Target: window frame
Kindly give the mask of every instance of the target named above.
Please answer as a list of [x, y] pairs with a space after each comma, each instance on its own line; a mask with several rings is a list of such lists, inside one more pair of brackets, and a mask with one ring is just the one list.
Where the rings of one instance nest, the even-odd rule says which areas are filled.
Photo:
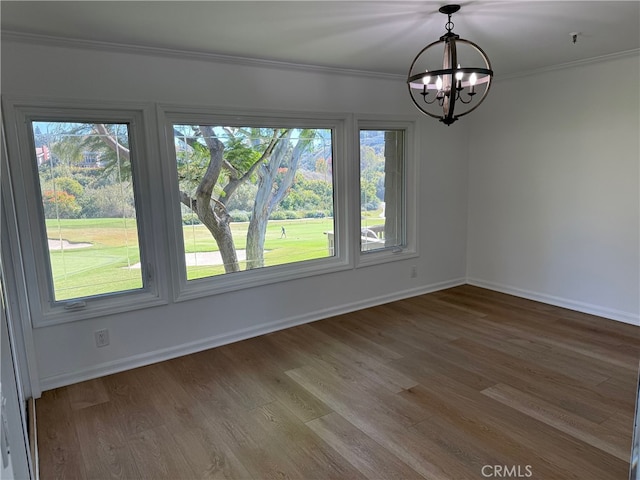
[[[166, 304], [166, 285], [159, 253], [163, 243], [154, 232], [157, 223], [152, 206], [158, 199], [153, 199], [150, 186], [154, 181], [155, 171], [149, 161], [158, 156], [154, 155], [148, 120], [153, 118], [152, 110], [146, 105], [67, 101], [56, 101], [2, 98], [9, 152], [8, 159], [9, 174], [14, 190], [14, 203], [23, 205], [26, 215], [21, 215], [16, 218], [22, 251], [27, 254], [21, 260], [31, 292], [27, 299], [31, 312], [33, 328], [58, 324]], [[38, 169], [33, 159], [34, 147], [31, 123], [39, 121], [79, 122], [90, 123], [128, 123], [131, 151], [135, 160], [132, 166], [133, 186], [141, 264], [142, 288], [86, 297], [55, 301], [50, 261], [48, 254], [46, 229], [40, 191]]]
[[[356, 116], [354, 131], [354, 149], [357, 160], [355, 168], [354, 181], [358, 184], [356, 201], [357, 217], [358, 221], [352, 226], [353, 243], [356, 254], [356, 268], [364, 267], [418, 257], [419, 256], [417, 238], [418, 227], [417, 206], [417, 198], [419, 191], [417, 187], [418, 175], [417, 149], [416, 121], [412, 118], [379, 115], [371, 116]], [[403, 131], [404, 148], [402, 188], [402, 201], [403, 205], [401, 222], [404, 240], [404, 244], [400, 246], [393, 246], [377, 249], [362, 251], [360, 243], [361, 228], [360, 141], [360, 130], [390, 130]]]
[[[354, 267], [347, 244], [347, 227], [349, 218], [347, 192], [347, 141], [348, 116], [254, 110], [248, 111], [236, 109], [231, 110], [209, 107], [193, 107], [169, 105], [158, 105], [158, 121], [165, 141], [161, 151], [166, 169], [163, 175], [165, 193], [169, 192], [166, 198], [168, 203], [166, 220], [170, 245], [169, 254], [173, 299], [176, 302], [287, 281], [349, 269]], [[235, 125], [271, 128], [317, 128], [330, 129], [332, 133], [334, 238], [335, 242], [334, 256], [279, 265], [196, 279], [187, 280], [178, 183], [175, 159], [176, 155], [173, 128], [177, 124]]]
[[[40, 99], [36, 97], [2, 97], [8, 152], [7, 165], [13, 189], [10, 211], [15, 212], [15, 205], [25, 205], [24, 215], [12, 214], [10, 221], [17, 225], [16, 237], [24, 254], [20, 260], [30, 292], [23, 300], [31, 312], [31, 322], [34, 328], [81, 320], [234, 291], [417, 257], [418, 221], [417, 217], [418, 177], [416, 118], [373, 114], [317, 113], [234, 109], [170, 104]], [[187, 281], [173, 131], [173, 124], [200, 124], [198, 123], [269, 127], [324, 128], [332, 130], [334, 210], [334, 256]], [[147, 271], [143, 289], [83, 298], [86, 306], [78, 310], [64, 308], [72, 299], [51, 303], [49, 295], [50, 283], [48, 251], [45, 246], [46, 232], [40, 199], [38, 170], [33, 159], [33, 139], [30, 122], [37, 120], [128, 123], [135, 156], [134, 185], [141, 258]], [[401, 130], [405, 131], [403, 225], [405, 232], [406, 245], [362, 252], [360, 248], [360, 129]]]

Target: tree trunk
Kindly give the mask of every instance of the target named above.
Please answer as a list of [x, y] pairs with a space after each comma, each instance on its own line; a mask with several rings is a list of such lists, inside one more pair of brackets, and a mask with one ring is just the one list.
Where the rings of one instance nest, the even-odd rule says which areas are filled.
[[229, 224], [231, 219], [222, 206], [216, 204], [216, 208], [211, 208], [211, 201], [205, 202], [197, 198], [191, 198], [185, 192], [181, 192], [181, 202], [195, 213], [212, 235], [218, 246], [219, 250], [225, 269], [225, 273], [230, 273], [240, 271], [239, 264], [232, 234]]
[[266, 236], [266, 231], [268, 220], [270, 213], [268, 210], [268, 197], [265, 202], [259, 198], [261, 192], [269, 194], [269, 191], [259, 188], [258, 193], [250, 221], [247, 234], [246, 251], [246, 269], [260, 268], [264, 266], [264, 244]]
[[[258, 173], [260, 178], [253, 211], [247, 234], [247, 269], [264, 267], [264, 244], [269, 216], [286, 195], [294, 180], [300, 158], [310, 144], [314, 134], [309, 131], [303, 131], [294, 148], [290, 149], [292, 130], [288, 130], [280, 139], [269, 158], [268, 163], [262, 165]], [[281, 166], [287, 167], [279, 182], [276, 180]]]
[[240, 270], [239, 264], [230, 226], [231, 217], [222, 203], [212, 198], [213, 189], [218, 180], [223, 164], [224, 145], [216, 136], [211, 126], [201, 126], [200, 129], [210, 154], [209, 164], [197, 188], [193, 198], [189, 197], [185, 192], [181, 192], [181, 202], [190, 208], [211, 233], [217, 243], [226, 273], [236, 272]]
[[230, 227], [228, 223], [212, 226], [206, 225], [217, 243], [221, 257], [224, 263], [225, 273], [230, 273], [240, 271], [240, 267], [234, 242]]

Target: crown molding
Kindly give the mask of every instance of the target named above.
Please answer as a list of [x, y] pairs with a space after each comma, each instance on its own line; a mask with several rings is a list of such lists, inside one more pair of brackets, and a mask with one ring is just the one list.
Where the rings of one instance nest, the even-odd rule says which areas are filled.
[[640, 56], [640, 48], [588, 58], [540, 68], [504, 75], [505, 76], [496, 77], [496, 81], [509, 80], [524, 77], [532, 76], [545, 73], [588, 65], [607, 61], [636, 56]]
[[404, 75], [316, 65], [302, 64], [287, 62], [204, 52], [128, 44], [45, 35], [12, 31], [2, 31], [1, 35], [2, 41], [25, 43], [43, 46], [49, 46], [106, 51], [111, 52], [165, 57], [248, 66], [309, 72], [334, 74], [392, 80], [407, 80]]
[[[95, 50], [132, 54], [184, 59], [237, 65], [320, 73], [363, 77], [406, 82], [406, 75], [322, 66], [253, 58], [204, 52], [110, 42], [62, 37], [12, 31], [2, 31], [1, 35], [2, 41], [25, 43], [36, 45]], [[497, 75], [493, 78], [496, 82], [530, 76], [617, 59], [635, 56], [640, 56], [640, 48], [629, 50], [530, 70], [502, 75]]]

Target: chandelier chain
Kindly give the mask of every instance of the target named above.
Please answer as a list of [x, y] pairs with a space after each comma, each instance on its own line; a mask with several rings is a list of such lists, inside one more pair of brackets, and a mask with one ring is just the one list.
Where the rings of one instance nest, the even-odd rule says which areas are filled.
[[455, 25], [454, 24], [451, 20], [451, 14], [448, 14], [448, 20], [446, 24], [445, 23], [445, 27], [447, 31], [447, 33], [451, 33]]

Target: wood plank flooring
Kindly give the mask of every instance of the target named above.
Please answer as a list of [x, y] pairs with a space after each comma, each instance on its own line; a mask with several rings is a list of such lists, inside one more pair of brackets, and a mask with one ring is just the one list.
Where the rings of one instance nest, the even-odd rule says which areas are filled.
[[628, 477], [640, 347], [639, 328], [470, 286], [462, 286], [312, 323], [184, 357], [47, 392], [36, 402], [41, 479], [403, 479], [454, 480], [515, 477], [538, 479], [620, 480]]

